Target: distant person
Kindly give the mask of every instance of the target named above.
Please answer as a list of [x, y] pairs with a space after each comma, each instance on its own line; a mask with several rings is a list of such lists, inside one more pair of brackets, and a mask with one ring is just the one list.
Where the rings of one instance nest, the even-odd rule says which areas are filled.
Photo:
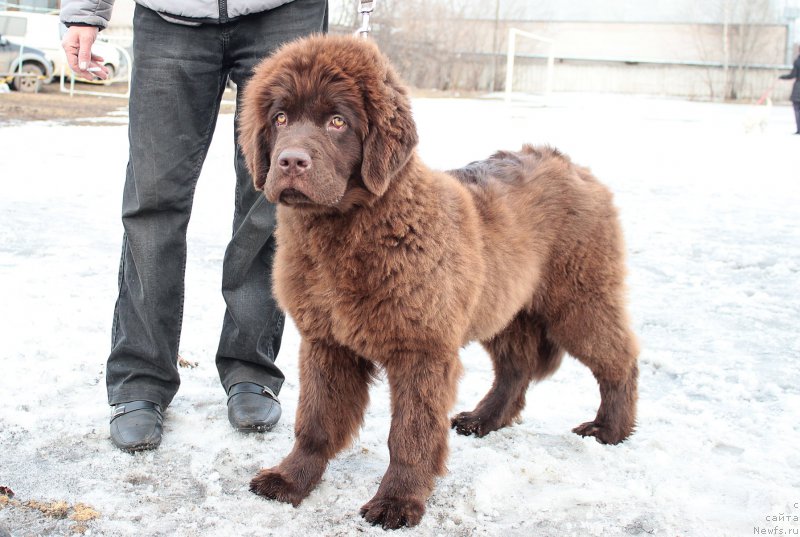
[[[106, 376], [109, 404], [113, 407], [110, 428], [112, 443], [129, 452], [155, 448], [161, 443], [163, 412], [176, 394], [180, 381], [176, 362], [182, 324], [187, 231], [195, 186], [215, 129], [221, 99], [228, 77], [243, 89], [255, 65], [287, 40], [327, 30], [327, 0], [253, 0], [201, 1], [137, 0], [133, 20], [133, 59], [129, 108], [129, 158], [122, 202], [123, 241], [118, 294], [112, 326], [112, 348], [108, 359]], [[275, 364], [285, 320], [271, 293], [271, 272], [274, 249], [275, 207], [255, 190], [237, 143], [235, 161], [235, 202], [231, 240], [223, 258], [222, 293], [227, 305], [215, 362], [227, 396], [228, 418], [233, 427], [241, 431], [266, 431], [275, 425], [282, 412], [277, 396], [285, 377]], [[113, 0], [63, 0], [60, 20], [69, 27], [62, 42], [72, 70], [87, 79], [107, 77], [100, 58], [91, 54], [92, 43], [110, 20]], [[85, 173], [99, 173], [90, 166]]]
[[779, 78], [788, 80], [789, 79], [795, 79], [790, 98], [793, 104], [795, 116], [797, 132], [795, 134], [800, 134], [800, 55], [798, 55], [794, 62], [792, 71], [788, 74], [780, 76]]

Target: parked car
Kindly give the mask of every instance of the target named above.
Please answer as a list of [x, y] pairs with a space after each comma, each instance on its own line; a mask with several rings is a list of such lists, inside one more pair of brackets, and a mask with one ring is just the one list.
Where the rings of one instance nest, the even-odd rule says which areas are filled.
[[[58, 15], [9, 11], [0, 11], [0, 33], [13, 43], [34, 47], [42, 50], [50, 62], [54, 76], [60, 76], [63, 68], [64, 75], [69, 76], [70, 72], [65, 53], [61, 45], [61, 37], [66, 29], [60, 22]], [[120, 74], [124, 68], [122, 56], [117, 48], [104, 40], [102, 33], [92, 46], [92, 52], [104, 59], [104, 65], [108, 70], [111, 79]]]
[[52, 78], [53, 73], [52, 66], [42, 50], [31, 47], [22, 47], [9, 41], [0, 33], [0, 83], [8, 83], [11, 88], [23, 92], [38, 92], [43, 82]]

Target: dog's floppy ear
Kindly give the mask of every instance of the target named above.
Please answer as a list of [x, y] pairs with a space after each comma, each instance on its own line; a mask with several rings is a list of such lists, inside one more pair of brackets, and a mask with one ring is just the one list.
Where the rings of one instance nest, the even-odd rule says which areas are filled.
[[385, 192], [392, 177], [408, 162], [418, 141], [415, 123], [412, 116], [410, 103], [405, 89], [392, 69], [386, 64], [385, 77], [381, 80], [374, 80], [363, 86], [368, 120], [368, 129], [363, 143], [362, 178], [367, 189], [374, 194], [380, 196]]
[[270, 105], [262, 91], [258, 90], [260, 85], [252, 80], [245, 88], [242, 99], [241, 113], [238, 119], [238, 142], [244, 157], [255, 188], [260, 191], [263, 189], [270, 166], [270, 135], [271, 123], [267, 115]]

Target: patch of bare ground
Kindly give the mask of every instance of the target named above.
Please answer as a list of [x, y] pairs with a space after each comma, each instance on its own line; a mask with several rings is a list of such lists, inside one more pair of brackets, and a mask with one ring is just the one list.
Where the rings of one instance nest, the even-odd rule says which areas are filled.
[[[75, 90], [109, 93], [116, 96], [101, 96], [77, 94], [71, 96], [67, 93], [61, 92], [59, 83], [55, 81], [50, 84], [43, 85], [39, 93], [29, 94], [16, 92], [0, 93], [0, 126], [18, 124], [33, 121], [52, 121], [62, 124], [99, 126], [126, 123], [128, 100], [125, 96], [127, 89], [127, 83], [120, 82], [106, 86], [97, 84], [76, 83]], [[235, 93], [229, 89], [224, 96], [225, 100], [235, 100]], [[222, 113], [233, 113], [233, 105], [222, 105]]]

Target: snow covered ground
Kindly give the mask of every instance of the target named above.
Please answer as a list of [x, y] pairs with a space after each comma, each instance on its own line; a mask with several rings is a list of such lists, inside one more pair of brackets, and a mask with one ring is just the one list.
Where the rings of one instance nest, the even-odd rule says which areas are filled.
[[[631, 317], [642, 344], [638, 432], [624, 444], [609, 448], [570, 433], [571, 427], [593, 417], [600, 397], [588, 369], [568, 358], [555, 377], [531, 388], [521, 423], [481, 439], [450, 435], [449, 473], [439, 481], [421, 525], [399, 534], [430, 536], [561, 536], [572, 535], [743, 536], [779, 530], [785, 535], [800, 534], [800, 136], [793, 136], [792, 109], [779, 105], [767, 111], [766, 131], [745, 133], [749, 107], [636, 97], [557, 94], [546, 108], [531, 100], [508, 107], [498, 100], [419, 99], [414, 102], [423, 159], [444, 170], [526, 142], [552, 144], [591, 169], [614, 190], [628, 240]], [[278, 361], [288, 377], [281, 395], [285, 415], [276, 430], [263, 436], [244, 436], [230, 429], [213, 359], [223, 310], [220, 268], [233, 210], [232, 116], [222, 116], [197, 192], [190, 236], [182, 354], [200, 367], [182, 370], [183, 386], [167, 414], [161, 449], [132, 456], [114, 449], [109, 441], [104, 375], [122, 232], [118, 216], [127, 150], [125, 118], [116, 126], [65, 126], [38, 122], [0, 128], [0, 484], [16, 492], [13, 503], [0, 503], [0, 525], [15, 535], [64, 535], [81, 529], [76, 521], [46, 516], [29, 501], [90, 505], [100, 516], [84, 524], [89, 534], [114, 536], [297, 535], [384, 535], [358, 517], [358, 508], [373, 496], [388, 461], [389, 401], [385, 383], [376, 384], [363, 430], [354, 445], [332, 461], [322, 483], [299, 508], [264, 500], [247, 491], [248, 480], [260, 467], [274, 465], [291, 449], [297, 396], [298, 333], [289, 325]], [[487, 390], [492, 378], [490, 361], [478, 346], [462, 351], [465, 369], [455, 410], [471, 409]]]

